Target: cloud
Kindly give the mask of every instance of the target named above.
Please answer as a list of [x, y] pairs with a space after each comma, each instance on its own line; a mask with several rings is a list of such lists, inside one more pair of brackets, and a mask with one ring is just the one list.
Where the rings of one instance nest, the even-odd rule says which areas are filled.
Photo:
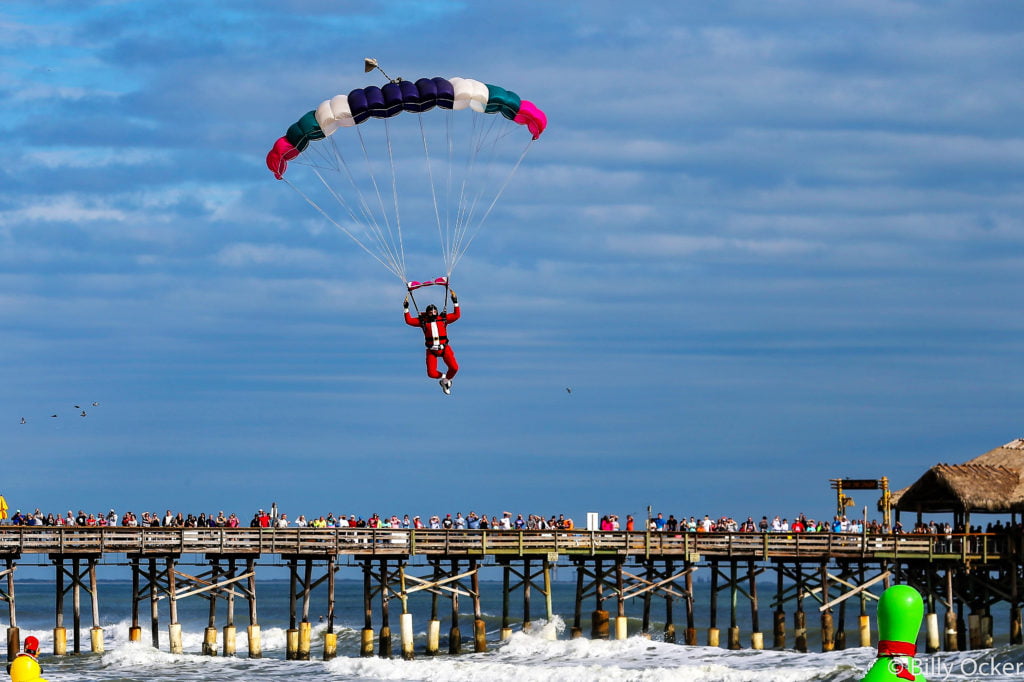
[[654, 234], [634, 233], [627, 236], [614, 236], [607, 239], [607, 246], [610, 251], [627, 255], [652, 257], [660, 259], [674, 259], [702, 253], [727, 253], [734, 256], [738, 253], [753, 257], [808, 256], [825, 249], [825, 244], [793, 239], [732, 239], [713, 236], [695, 236], [671, 234]]
[[312, 249], [302, 249], [292, 248], [280, 245], [265, 245], [246, 243], [236, 243], [224, 247], [215, 256], [216, 262], [224, 266], [237, 268], [258, 265], [282, 265], [294, 267], [319, 269], [329, 264], [330, 259], [320, 252]]
[[112, 166], [140, 166], [167, 165], [173, 163], [174, 159], [169, 150], [158, 150], [147, 148], [120, 147], [116, 148], [79, 146], [80, 147], [48, 147], [37, 149], [27, 148], [22, 157], [22, 166], [36, 165], [47, 170], [55, 170], [65, 168], [83, 168], [97, 170]]

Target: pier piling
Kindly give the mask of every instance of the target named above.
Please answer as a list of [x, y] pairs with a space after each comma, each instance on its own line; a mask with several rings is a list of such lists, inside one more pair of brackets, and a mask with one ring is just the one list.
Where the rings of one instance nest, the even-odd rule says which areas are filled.
[[720, 633], [717, 622], [717, 608], [719, 587], [718, 585], [719, 569], [717, 560], [711, 560], [711, 584], [710, 607], [710, 613], [707, 645], [711, 647], [716, 647], [720, 646]]
[[[459, 600], [458, 602], [459, 590], [454, 586], [450, 593], [451, 605], [451, 624], [449, 634], [449, 654], [458, 654], [461, 650], [461, 632], [459, 624]], [[458, 575], [458, 560], [451, 560], [451, 575], [454, 576]]]
[[53, 649], [54, 655], [62, 656], [67, 654], [67, 634], [64, 625], [64, 578], [65, 576], [62, 557], [51, 557], [56, 569], [55, 614], [55, 624], [53, 632], [54, 645]]
[[361, 632], [361, 638], [360, 655], [363, 657], [372, 657], [374, 654], [374, 633], [372, 623], [372, 618], [373, 612], [372, 601], [371, 566], [369, 561], [362, 562], [364, 584], [363, 589], [364, 611], [364, 626]]
[[751, 621], [752, 625], [751, 640], [751, 648], [755, 650], [762, 650], [764, 646], [763, 634], [760, 629], [759, 620], [759, 608], [756, 578], [758, 573], [752, 560], [748, 562], [749, 595], [751, 608]]
[[784, 649], [786, 646], [786, 620], [784, 606], [784, 597], [785, 593], [784, 574], [783, 567], [781, 562], [776, 562], [776, 577], [777, 581], [776, 592], [776, 608], [773, 619], [773, 649]]
[[337, 635], [334, 630], [335, 620], [336, 590], [336, 574], [337, 570], [336, 557], [332, 555], [328, 557], [327, 571], [328, 589], [327, 626], [324, 636], [323, 653], [323, 660], [327, 661], [336, 657], [337, 653]]
[[483, 618], [481, 599], [479, 573], [479, 567], [478, 562], [474, 559], [470, 559], [471, 581], [471, 588], [473, 600], [474, 620], [474, 652], [481, 653], [487, 651], [486, 628], [486, 624]]

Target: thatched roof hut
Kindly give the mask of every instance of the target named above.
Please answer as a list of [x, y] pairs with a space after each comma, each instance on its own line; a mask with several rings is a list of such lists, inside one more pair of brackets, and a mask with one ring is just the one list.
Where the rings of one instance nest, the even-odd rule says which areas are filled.
[[894, 510], [922, 513], [939, 513], [950, 512], [968, 517], [972, 513], [1024, 513], [1024, 437], [994, 449], [964, 463], [956, 465], [938, 464], [932, 467], [913, 484], [892, 494], [891, 502]]

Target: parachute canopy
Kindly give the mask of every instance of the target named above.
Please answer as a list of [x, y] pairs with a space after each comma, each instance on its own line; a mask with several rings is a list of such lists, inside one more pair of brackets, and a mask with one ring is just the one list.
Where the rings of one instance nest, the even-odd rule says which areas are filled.
[[[298, 119], [274, 144], [265, 161], [275, 177], [288, 183], [319, 212], [407, 284], [405, 272], [406, 242], [402, 232], [417, 236], [409, 246], [419, 250], [424, 223], [436, 223], [447, 278], [472, 241], [521, 162], [532, 141], [538, 139], [547, 126], [547, 117], [537, 106], [508, 89], [471, 79], [434, 77], [412, 81], [396, 79], [380, 87], [371, 85], [332, 97]], [[304, 166], [303, 178], [285, 177], [290, 162]], [[522, 145], [518, 158], [507, 151]], [[530, 132], [528, 137], [514, 131], [521, 126]], [[403, 222], [416, 222], [404, 232]], [[502, 114], [494, 118], [476, 114]], [[403, 112], [417, 116], [397, 116]]]
[[465, 78], [420, 78], [414, 83], [407, 81], [391, 82], [382, 87], [371, 86], [354, 89], [347, 95], [338, 95], [321, 103], [316, 110], [308, 112], [289, 128], [286, 134], [277, 140], [267, 157], [267, 165], [277, 178], [281, 179], [287, 167], [287, 162], [305, 150], [311, 141], [324, 139], [341, 128], [357, 125], [371, 118], [389, 118], [403, 112], [422, 113], [437, 107], [454, 110], [469, 108], [479, 113], [500, 113], [507, 118], [527, 127], [536, 141], [547, 126], [546, 115], [530, 101], [523, 100], [515, 93], [500, 87]]

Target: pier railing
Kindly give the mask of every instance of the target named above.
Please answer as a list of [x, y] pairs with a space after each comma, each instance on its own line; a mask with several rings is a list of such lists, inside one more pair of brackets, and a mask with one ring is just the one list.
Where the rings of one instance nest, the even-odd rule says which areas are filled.
[[285, 555], [483, 556], [572, 555], [662, 556], [696, 560], [701, 558], [798, 559], [943, 558], [979, 561], [997, 560], [1005, 555], [1021, 556], [1022, 542], [1019, 535], [977, 533], [944, 535], [909, 534], [889, 535], [838, 533], [703, 533], [552, 530], [535, 531], [337, 528], [218, 528], [26, 527], [0, 526], [0, 557], [27, 554], [101, 554], [114, 553], [160, 555], [194, 553], [237, 556], [270, 554]]

